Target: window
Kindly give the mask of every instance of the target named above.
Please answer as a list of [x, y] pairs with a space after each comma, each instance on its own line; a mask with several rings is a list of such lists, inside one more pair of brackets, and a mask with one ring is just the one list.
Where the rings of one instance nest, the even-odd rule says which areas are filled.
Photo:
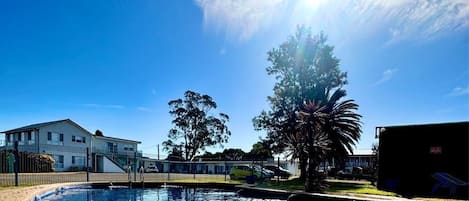
[[86, 137], [72, 136], [72, 142], [81, 143], [86, 143]]
[[52, 145], [63, 145], [63, 143], [64, 135], [62, 133], [48, 132], [48, 139], [47, 144]]
[[12, 136], [10, 134], [6, 134], [6, 142], [11, 142], [10, 136]]
[[85, 165], [85, 157], [83, 156], [72, 156], [72, 164], [79, 167], [84, 167]]
[[127, 151], [133, 151], [134, 149], [132, 145], [125, 144], [127, 145], [122, 145], [124, 146], [124, 150]]
[[64, 168], [64, 156], [62, 155], [52, 155], [52, 157], [53, 157], [55, 161], [54, 166], [56, 168]]
[[108, 148], [108, 151], [111, 153], [117, 153], [117, 144], [113, 144], [115, 143], [108, 142], [107, 144]]
[[21, 132], [17, 134], [18, 136], [18, 144], [20, 145], [24, 145], [26, 140], [25, 141], [26, 134], [25, 132]]
[[29, 131], [28, 133], [27, 131], [26, 138], [25, 136], [27, 143], [28, 144], [34, 144], [35, 142], [35, 132], [33, 131]]

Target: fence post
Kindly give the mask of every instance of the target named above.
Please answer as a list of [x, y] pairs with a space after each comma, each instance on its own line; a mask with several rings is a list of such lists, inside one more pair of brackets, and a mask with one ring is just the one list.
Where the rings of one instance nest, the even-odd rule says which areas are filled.
[[134, 154], [134, 182], [137, 182], [137, 176], [136, 178], [137, 170], [137, 151], [135, 151]]
[[89, 182], [89, 147], [87, 147], [86, 150], [86, 181]]
[[195, 181], [195, 175], [196, 177], [193, 165], [193, 161], [191, 161], [191, 170], [193, 174], [193, 178]]
[[260, 174], [261, 180], [260, 178], [260, 183], [263, 183], [264, 176], [263, 171], [263, 160], [265, 159], [261, 159], [260, 166]]
[[15, 186], [18, 186], [19, 184], [18, 180], [19, 164], [19, 156], [18, 145], [18, 141], [15, 141], [14, 144], [14, 154], [15, 158], [14, 163], [15, 181]]
[[171, 165], [171, 161], [169, 160], [168, 160], [168, 166], [167, 179], [169, 182], [170, 178]]
[[279, 183], [280, 175], [280, 157], [278, 157], [278, 167], [276, 169], [277, 179], [277, 183]]

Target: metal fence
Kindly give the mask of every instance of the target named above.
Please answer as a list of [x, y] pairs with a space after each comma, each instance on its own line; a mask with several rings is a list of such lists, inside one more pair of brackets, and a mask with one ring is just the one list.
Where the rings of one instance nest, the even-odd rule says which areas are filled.
[[[230, 179], [228, 175], [229, 170], [225, 167], [224, 171], [214, 172], [210, 172], [213, 174], [205, 174], [208, 172], [197, 172], [195, 168], [191, 168], [181, 173], [181, 169], [176, 169], [175, 166], [179, 166], [184, 162], [179, 161], [175, 162], [169, 161], [165, 161], [167, 168], [163, 168], [161, 162], [157, 173], [149, 173], [145, 171], [144, 165], [142, 157], [130, 160], [126, 167], [122, 168], [126, 172], [118, 173], [103, 173], [93, 172], [91, 156], [93, 155], [87, 152], [83, 153], [85, 157], [83, 167], [77, 168], [67, 168], [61, 169], [69, 172], [58, 172], [53, 168], [63, 166], [63, 158], [58, 160], [52, 156], [45, 154], [39, 154], [31, 152], [20, 152], [18, 149], [18, 143], [10, 150], [6, 150], [0, 151], [0, 186], [19, 186], [69, 182], [143, 182], [190, 181], [227, 181]], [[191, 167], [196, 167], [193, 163]]]

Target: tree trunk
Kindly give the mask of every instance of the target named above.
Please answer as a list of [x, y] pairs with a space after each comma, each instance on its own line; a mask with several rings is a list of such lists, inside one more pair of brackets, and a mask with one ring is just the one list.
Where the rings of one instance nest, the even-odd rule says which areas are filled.
[[306, 156], [304, 155], [306, 154], [302, 154], [301, 156], [300, 154], [299, 161], [300, 175], [299, 179], [301, 180], [299, 181], [305, 181], [305, 180], [307, 173], [307, 161], [308, 161]]
[[320, 184], [320, 180], [319, 175], [317, 171], [317, 168], [319, 164], [318, 162], [313, 155], [312, 153], [308, 160], [308, 164], [306, 177], [305, 184], [305, 191], [308, 192], [316, 192], [320, 191], [321, 187]]

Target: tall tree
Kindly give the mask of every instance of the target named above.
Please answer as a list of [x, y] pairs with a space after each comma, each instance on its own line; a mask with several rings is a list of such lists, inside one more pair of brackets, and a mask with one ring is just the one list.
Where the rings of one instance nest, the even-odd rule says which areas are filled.
[[227, 142], [231, 133], [226, 125], [229, 120], [229, 116], [223, 113], [219, 113], [218, 117], [210, 114], [211, 111], [217, 108], [217, 104], [210, 96], [191, 91], [186, 91], [184, 94], [184, 99], [178, 99], [169, 101], [170, 113], [174, 118], [172, 122], [174, 126], [168, 133], [168, 138], [163, 144], [165, 150], [171, 150], [175, 147], [180, 149], [185, 160], [193, 160], [196, 155], [201, 151], [204, 151], [206, 147], [217, 145], [221, 145]]
[[250, 150], [249, 154], [253, 159], [260, 160], [264, 160], [270, 158], [272, 158], [272, 151], [269, 145], [269, 142], [265, 140], [261, 140], [253, 144], [251, 151]]
[[230, 160], [243, 160], [246, 154], [242, 149], [237, 149], [229, 148], [231, 149], [227, 149], [223, 150], [222, 154], [224, 155], [225, 159]]
[[[344, 150], [348, 150], [360, 136], [359, 115], [349, 119], [349, 112], [356, 109], [357, 105], [351, 105], [353, 101], [346, 101], [347, 109], [344, 115], [340, 116], [340, 109], [345, 109], [338, 100], [344, 96], [338, 96], [341, 87], [345, 85], [347, 74], [339, 70], [339, 61], [333, 54], [333, 47], [326, 44], [326, 37], [322, 34], [313, 36], [309, 28], [298, 27], [297, 32], [284, 43], [268, 52], [268, 60], [272, 65], [266, 69], [269, 75], [274, 75], [277, 81], [274, 87], [274, 95], [268, 97], [271, 107], [269, 112], [263, 112], [253, 120], [256, 130], [267, 130], [267, 138], [277, 142], [276, 146], [290, 152], [291, 158], [299, 160], [302, 180], [307, 176], [304, 190], [311, 191], [315, 190], [315, 185], [319, 182], [316, 170], [318, 163], [330, 154], [335, 154], [341, 157], [347, 154]], [[354, 122], [350, 123], [349, 120], [355, 120], [358, 116], [358, 130]], [[336, 117], [343, 117], [339, 122]], [[354, 125], [349, 127], [349, 123]]]

